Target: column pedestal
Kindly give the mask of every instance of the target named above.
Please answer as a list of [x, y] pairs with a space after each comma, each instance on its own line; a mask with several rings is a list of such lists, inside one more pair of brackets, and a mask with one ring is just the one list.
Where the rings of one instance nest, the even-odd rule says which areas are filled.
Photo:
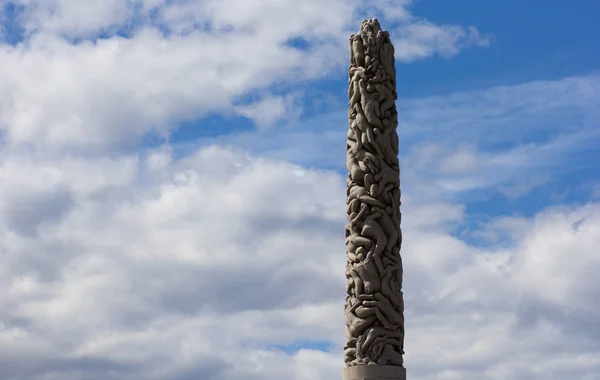
[[406, 368], [399, 366], [377, 365], [354, 365], [356, 366], [345, 367], [343, 371], [343, 380], [406, 380]]

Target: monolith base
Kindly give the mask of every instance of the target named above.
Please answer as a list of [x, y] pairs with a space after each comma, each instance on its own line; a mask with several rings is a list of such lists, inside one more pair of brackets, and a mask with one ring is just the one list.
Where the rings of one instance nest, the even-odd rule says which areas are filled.
[[343, 369], [343, 380], [406, 380], [406, 369], [400, 366], [376, 365], [357, 365], [353, 366], [347, 367]]

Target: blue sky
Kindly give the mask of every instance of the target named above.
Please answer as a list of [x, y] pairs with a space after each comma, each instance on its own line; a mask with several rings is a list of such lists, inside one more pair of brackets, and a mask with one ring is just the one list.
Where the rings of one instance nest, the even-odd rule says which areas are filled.
[[[600, 6], [597, 2], [584, 0], [568, 3], [557, 1], [544, 1], [536, 0], [524, 2], [510, 0], [501, 2], [481, 2], [465, 0], [449, 2], [435, 1], [415, 1], [414, 12], [422, 14], [433, 22], [475, 25], [494, 36], [494, 43], [486, 50], [469, 50], [449, 61], [432, 60], [423, 64], [409, 65], [405, 71], [407, 83], [411, 83], [410, 77], [416, 81], [408, 88], [417, 87], [427, 95], [433, 93], [445, 93], [460, 90], [512, 84], [535, 80], [549, 80], [597, 72], [600, 57], [595, 46], [594, 36], [598, 34], [600, 28], [594, 20]], [[427, 78], [438, 85], [417, 83], [415, 78], [422, 77], [425, 72], [430, 73]], [[416, 91], [413, 96], [422, 95]]]
[[600, 52], [597, 48], [598, 2], [434, 0], [368, 1], [166, 0], [0, 0], [2, 25], [0, 59], [0, 265], [0, 379], [281, 379], [299, 380], [341, 378], [343, 335], [343, 290], [347, 108], [348, 37], [366, 17], [378, 17], [396, 46], [402, 191], [404, 286], [406, 306], [406, 365], [411, 379], [596, 379], [600, 370], [600, 341], [597, 276], [600, 221]]

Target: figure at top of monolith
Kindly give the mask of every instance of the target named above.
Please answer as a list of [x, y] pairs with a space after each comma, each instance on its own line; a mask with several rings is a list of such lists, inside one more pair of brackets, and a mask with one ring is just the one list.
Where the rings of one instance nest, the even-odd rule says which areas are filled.
[[382, 30], [377, 19], [362, 21], [359, 32], [350, 36], [349, 99], [347, 147], [347, 166], [349, 173], [347, 183], [347, 211], [348, 223], [345, 231], [347, 259], [346, 264], [346, 280], [345, 329], [346, 335], [344, 380], [403, 380], [407, 377], [403, 366], [404, 320], [404, 308], [402, 290], [402, 263], [400, 252], [402, 237], [400, 226], [400, 173], [398, 156], [397, 113], [395, 103], [397, 97], [394, 49], [388, 33]]

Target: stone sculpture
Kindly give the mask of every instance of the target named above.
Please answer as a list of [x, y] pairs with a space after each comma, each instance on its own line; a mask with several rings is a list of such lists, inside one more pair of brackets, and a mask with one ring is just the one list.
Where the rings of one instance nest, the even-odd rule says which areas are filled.
[[402, 238], [400, 226], [400, 191], [396, 99], [396, 79], [394, 50], [388, 32], [382, 31], [377, 19], [362, 21], [359, 32], [350, 36], [351, 63], [349, 69], [349, 126], [347, 144], [347, 167], [349, 172], [347, 194], [347, 209], [348, 223], [345, 230], [347, 256], [346, 267], [346, 289], [347, 295], [345, 307], [346, 335], [344, 380], [406, 379], [403, 358], [404, 326], [402, 284], [402, 263], [400, 253]]

